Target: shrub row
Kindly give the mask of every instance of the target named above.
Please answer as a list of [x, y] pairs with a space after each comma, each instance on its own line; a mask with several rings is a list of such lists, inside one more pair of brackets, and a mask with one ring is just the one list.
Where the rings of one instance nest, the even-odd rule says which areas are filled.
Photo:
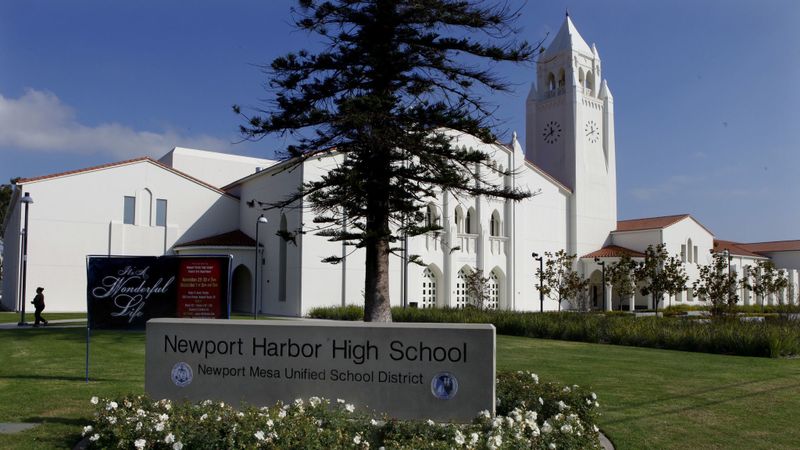
[[[741, 322], [737, 320], [715, 320], [710, 322], [668, 317], [635, 317], [626, 313], [602, 314], [586, 314], [566, 312], [534, 313], [503, 311], [484, 311], [473, 308], [458, 309], [440, 308], [423, 309], [405, 308], [392, 308], [393, 320], [401, 322], [467, 323], [492, 323], [496, 328], [498, 334], [539, 338], [598, 343], [747, 356], [774, 357], [800, 355], [800, 321], [780, 319], [761, 322]], [[349, 306], [344, 308], [319, 308], [311, 311], [309, 316], [317, 318], [345, 320], [361, 320], [364, 314], [360, 307]]]
[[314, 397], [262, 408], [247, 407], [235, 408], [221, 403], [206, 401], [199, 404], [175, 403], [166, 400], [154, 401], [140, 395], [116, 400], [92, 398], [95, 409], [95, 421], [83, 429], [90, 448], [168, 449], [172, 450], [235, 448], [296, 449], [435, 449], [599, 449], [599, 434], [595, 422], [599, 406], [596, 395], [584, 388], [553, 383], [540, 383], [537, 376], [529, 372], [500, 373], [497, 382], [497, 415], [493, 416], [487, 411], [480, 412], [472, 424], [438, 424], [431, 421], [399, 421], [383, 418], [379, 421], [342, 400], [331, 401]]

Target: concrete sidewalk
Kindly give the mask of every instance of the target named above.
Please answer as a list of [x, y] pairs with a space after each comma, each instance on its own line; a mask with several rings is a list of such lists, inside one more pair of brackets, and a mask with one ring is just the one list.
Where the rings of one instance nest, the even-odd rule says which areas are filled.
[[[50, 328], [70, 328], [85, 327], [86, 319], [61, 319], [59, 320], [49, 320], [48, 325], [38, 327], [43, 329]], [[0, 324], [0, 330], [23, 329], [39, 329], [33, 326], [33, 322], [31, 321], [24, 325], [20, 326], [16, 323], [4, 323]]]

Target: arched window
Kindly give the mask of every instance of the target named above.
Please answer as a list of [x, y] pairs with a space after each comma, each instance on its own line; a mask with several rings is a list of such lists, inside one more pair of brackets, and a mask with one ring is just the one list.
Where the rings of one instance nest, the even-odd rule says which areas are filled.
[[437, 277], [430, 267], [426, 267], [423, 272], [422, 277], [422, 282], [420, 300], [420, 308], [431, 308], [437, 306]]
[[139, 200], [137, 202], [139, 206], [139, 210], [137, 213], [138, 220], [137, 225], [144, 226], [152, 226], [151, 218], [152, 216], [152, 200], [153, 196], [151, 191], [146, 188], [138, 193]]
[[467, 212], [465, 221], [465, 225], [464, 232], [466, 233], [473, 234], [477, 233], [477, 227], [475, 221], [475, 212], [474, 208], [470, 208]]
[[581, 86], [584, 86], [585, 78], [585, 74], [583, 68], [579, 68], [579, 82]]
[[287, 220], [285, 214], [282, 213], [279, 227], [280, 231], [279, 240], [279, 291], [278, 300], [282, 302], [286, 301], [287, 293], [287, 262], [288, 257], [287, 252], [287, 237], [288, 239]]
[[429, 227], [433, 227], [438, 226], [438, 218], [436, 209], [435, 204], [431, 203], [426, 207], [425, 220], [425, 226]]
[[587, 89], [592, 90], [594, 89], [594, 80], [593, 75], [591, 71], [588, 71], [586, 75], [585, 85], [584, 85]]
[[688, 252], [688, 261], [689, 263], [696, 262], [693, 257], [693, 253], [691, 249], [693, 248], [691, 238], [689, 238], [686, 245]]
[[500, 302], [500, 286], [499, 277], [494, 269], [490, 274], [488, 278], [487, 286], [488, 296], [486, 305], [485, 305], [487, 309], [498, 309]]
[[464, 215], [463, 210], [460, 206], [456, 206], [454, 215], [455, 219], [456, 231], [458, 233], [464, 233]]
[[490, 236], [501, 236], [502, 234], [500, 217], [499, 212], [495, 210], [492, 214], [490, 221]]
[[566, 77], [565, 70], [562, 68], [559, 73], [558, 84], [558, 88], [565, 88], [566, 84]]
[[547, 82], [549, 91], [554, 91], [556, 88], [556, 83], [554, 74], [552, 72], [548, 74], [548, 78]]
[[456, 286], [456, 294], [454, 307], [458, 308], [462, 308], [468, 305], [469, 297], [467, 287], [467, 282], [466, 278], [468, 274], [468, 270], [465, 266], [464, 268], [460, 269], [457, 275]]

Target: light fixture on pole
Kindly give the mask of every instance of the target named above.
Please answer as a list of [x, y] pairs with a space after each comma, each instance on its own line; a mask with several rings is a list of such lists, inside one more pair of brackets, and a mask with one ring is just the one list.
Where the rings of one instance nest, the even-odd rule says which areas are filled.
[[[729, 249], [725, 249], [723, 252], [727, 260], [728, 278], [727, 282], [729, 283], [730, 282], [731, 272], [731, 263], [732, 257]], [[730, 302], [730, 297], [732, 297], [733, 292], [730, 292], [733, 290], [733, 286], [730, 287], [728, 295], [729, 295], [728, 301]]]
[[[259, 281], [258, 281], [261, 264], [259, 253], [259, 225], [268, 223], [267, 219], [262, 213], [256, 222], [255, 254], [254, 275], [254, 286], [253, 305], [252, 309], [253, 315], [253, 319], [257, 319], [257, 301], [259, 298], [258, 294], [259, 292]], [[258, 303], [260, 307], [260, 301]]]
[[602, 270], [602, 278], [603, 300], [603, 311], [607, 310], [606, 309], [606, 304], [607, 300], [606, 295], [606, 284], [605, 265], [605, 261], [601, 261], [599, 257], [594, 257], [594, 261], [601, 266]]
[[33, 199], [28, 192], [25, 192], [23, 197], [19, 201], [25, 205], [24, 214], [24, 227], [22, 237], [22, 269], [20, 306], [20, 321], [18, 322], [18, 326], [24, 326], [28, 324], [25, 322], [26, 290], [27, 266], [27, 251], [29, 231], [29, 205], [33, 203]]
[[544, 298], [542, 281], [543, 275], [543, 256], [540, 256], [535, 252], [531, 254], [533, 258], [540, 263], [539, 282], [540, 309], [540, 312], [543, 312], [543, 304]]

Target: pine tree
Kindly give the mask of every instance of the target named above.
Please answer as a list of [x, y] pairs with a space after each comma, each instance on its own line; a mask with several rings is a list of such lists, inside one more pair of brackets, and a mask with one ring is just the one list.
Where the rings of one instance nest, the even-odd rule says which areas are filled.
[[[490, 144], [496, 140], [490, 128], [491, 110], [474, 90], [503, 91], [509, 87], [486, 66], [498, 62], [524, 62], [530, 60], [535, 49], [527, 43], [514, 41], [512, 24], [518, 14], [503, 7], [486, 6], [484, 2], [468, 0], [299, 0], [299, 8], [293, 10], [296, 28], [321, 37], [325, 48], [315, 53], [303, 50], [277, 58], [266, 69], [270, 89], [274, 90], [274, 104], [248, 118], [237, 105], [233, 109], [248, 122], [240, 128], [246, 138], [257, 139], [271, 133], [290, 134], [295, 143], [288, 146], [285, 156], [294, 166], [322, 153], [335, 152], [344, 156], [339, 165], [318, 180], [305, 183], [296, 194], [277, 202], [263, 203], [264, 208], [294, 207], [304, 198], [314, 207], [318, 224], [334, 226], [325, 232], [330, 239], [344, 241], [365, 250], [365, 321], [391, 321], [388, 281], [389, 256], [399, 235], [415, 235], [431, 230], [422, 223], [422, 206], [443, 190], [458, 195], [485, 195], [517, 200], [530, 196], [527, 192], [493, 184], [490, 180], [509, 173], [492, 173], [489, 155], [479, 150], [455, 147], [447, 130], [469, 133]], [[345, 220], [348, 227], [336, 228]]]

